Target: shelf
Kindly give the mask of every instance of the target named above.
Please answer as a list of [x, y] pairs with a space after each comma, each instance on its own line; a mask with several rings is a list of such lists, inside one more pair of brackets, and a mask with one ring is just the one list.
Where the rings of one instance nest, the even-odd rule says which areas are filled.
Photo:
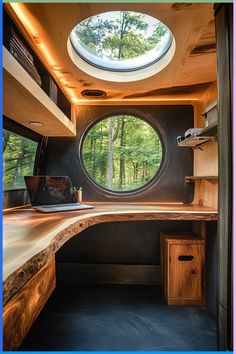
[[211, 141], [216, 140], [217, 132], [217, 123], [216, 123], [202, 130], [201, 133], [195, 136], [190, 137], [178, 143], [178, 146], [181, 147], [188, 147], [197, 148], [201, 145], [207, 142]]
[[185, 182], [188, 183], [192, 183], [196, 180], [205, 180], [209, 181], [213, 183], [216, 183], [218, 180], [218, 176], [186, 176], [185, 178]]
[[[75, 126], [62, 112], [57, 106], [31, 77], [5, 47], [3, 47], [3, 114], [9, 118], [14, 120], [32, 130], [44, 136], [64, 136], [71, 137], [76, 135], [76, 130]], [[34, 126], [29, 123], [34, 122], [42, 122], [42, 126]]]

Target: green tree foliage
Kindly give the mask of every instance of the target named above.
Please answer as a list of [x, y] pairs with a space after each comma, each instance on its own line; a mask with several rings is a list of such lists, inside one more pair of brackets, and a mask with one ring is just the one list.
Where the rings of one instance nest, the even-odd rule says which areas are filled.
[[23, 175], [32, 175], [33, 171], [35, 158], [37, 147], [37, 143], [9, 131], [3, 129], [3, 190], [9, 189], [26, 187], [25, 186]]
[[86, 136], [82, 148], [82, 156], [84, 165], [89, 175], [100, 185], [111, 190], [122, 191], [129, 191], [140, 187], [146, 184], [157, 172], [160, 166], [162, 158], [162, 146], [159, 137], [153, 128], [148, 124], [142, 120], [133, 116], [127, 115], [120, 115], [104, 119], [92, 127]]
[[122, 60], [134, 58], [147, 53], [157, 45], [163, 37], [167, 31], [167, 27], [158, 21], [156, 25], [149, 26], [145, 15], [140, 14], [128, 11], [120, 11], [118, 17], [116, 16], [108, 18], [108, 17], [101, 15], [93, 16], [81, 22], [76, 28], [76, 33], [82, 43], [97, 55], [105, 55], [111, 59]]

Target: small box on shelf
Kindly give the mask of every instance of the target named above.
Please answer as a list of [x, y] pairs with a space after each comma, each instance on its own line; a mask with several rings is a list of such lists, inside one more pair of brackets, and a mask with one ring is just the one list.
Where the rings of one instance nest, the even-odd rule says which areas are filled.
[[217, 105], [217, 101], [215, 101], [209, 105], [202, 114], [202, 115], [205, 119], [205, 126], [206, 128], [212, 125], [217, 124], [218, 118]]

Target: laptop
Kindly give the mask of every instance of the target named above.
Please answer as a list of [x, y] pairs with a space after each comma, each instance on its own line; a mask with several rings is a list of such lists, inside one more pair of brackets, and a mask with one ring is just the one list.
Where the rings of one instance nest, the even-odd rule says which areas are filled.
[[81, 210], [94, 208], [94, 206], [78, 203], [75, 194], [74, 189], [68, 176], [24, 176], [25, 181], [31, 204], [32, 207], [38, 211], [45, 213], [57, 212], [62, 211]]

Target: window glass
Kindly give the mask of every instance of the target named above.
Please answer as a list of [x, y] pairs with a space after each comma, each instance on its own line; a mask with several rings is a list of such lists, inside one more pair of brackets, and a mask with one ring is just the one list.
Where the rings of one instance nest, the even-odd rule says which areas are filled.
[[33, 173], [36, 154], [38, 143], [36, 142], [9, 131], [3, 128], [3, 190], [22, 188], [26, 187], [25, 186], [23, 175], [32, 175]]
[[147, 123], [138, 117], [130, 115], [117, 115], [101, 120], [89, 130], [84, 139], [82, 146], [82, 160], [86, 171], [90, 178], [100, 186], [113, 191], [128, 192], [144, 186], [156, 175], [160, 167], [162, 159], [162, 144], [157, 132]]
[[78, 24], [72, 31], [70, 35], [70, 40], [78, 55], [91, 64], [106, 70], [117, 71], [129, 71], [138, 70], [150, 65], [162, 58], [168, 51], [171, 45], [173, 39], [173, 35], [167, 26], [157, 19], [145, 14], [129, 11], [112, 11], [89, 17]]

